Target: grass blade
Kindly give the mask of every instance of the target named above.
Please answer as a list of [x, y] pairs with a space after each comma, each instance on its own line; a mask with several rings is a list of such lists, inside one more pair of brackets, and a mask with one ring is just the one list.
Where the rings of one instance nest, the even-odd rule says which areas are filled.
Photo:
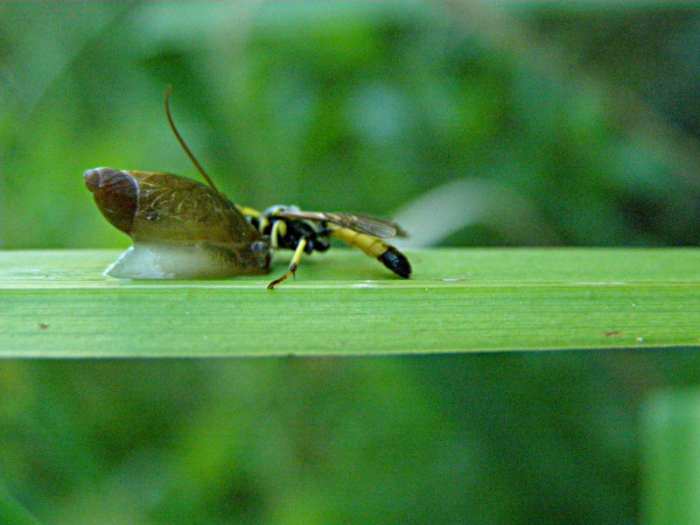
[[[244, 277], [223, 281], [129, 282], [102, 277], [101, 271], [119, 255], [114, 251], [21, 251], [0, 253], [0, 357], [165, 357], [404, 354], [479, 351], [680, 346], [694, 346], [700, 344], [700, 250], [696, 249], [443, 249], [408, 253], [415, 268], [415, 277], [407, 282], [393, 277], [377, 263], [354, 251], [340, 249], [305, 259], [295, 279], [270, 292], [264, 288], [272, 277]], [[284, 272], [283, 262], [275, 266], [273, 277]]]

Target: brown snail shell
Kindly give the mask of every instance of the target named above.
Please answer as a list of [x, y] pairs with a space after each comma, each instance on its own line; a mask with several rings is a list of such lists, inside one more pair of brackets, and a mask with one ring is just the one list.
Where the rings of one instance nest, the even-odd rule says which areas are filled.
[[271, 256], [270, 248], [259, 233], [224, 195], [197, 181], [171, 174], [140, 171], [129, 171], [103, 167], [89, 170], [84, 173], [85, 182], [101, 212], [112, 225], [132, 237], [133, 245], [119, 260], [106, 270], [107, 274], [115, 277], [138, 279], [189, 279], [229, 277], [244, 274], [268, 273]]

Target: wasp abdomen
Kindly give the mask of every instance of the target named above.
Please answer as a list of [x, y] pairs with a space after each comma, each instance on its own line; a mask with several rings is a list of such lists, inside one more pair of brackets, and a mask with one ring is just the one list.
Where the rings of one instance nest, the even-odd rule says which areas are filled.
[[357, 247], [369, 256], [377, 259], [391, 271], [403, 278], [409, 278], [412, 270], [408, 259], [397, 249], [391, 245], [376, 237], [354, 231], [348, 228], [330, 225], [330, 234], [351, 246]]

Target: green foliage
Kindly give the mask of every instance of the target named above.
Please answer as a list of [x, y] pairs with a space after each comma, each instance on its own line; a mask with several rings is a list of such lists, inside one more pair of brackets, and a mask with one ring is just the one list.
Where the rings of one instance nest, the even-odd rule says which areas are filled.
[[5, 525], [39, 525], [39, 523], [27, 510], [0, 486], [0, 521]]
[[[431, 221], [407, 213], [431, 191], [456, 180], [483, 181], [508, 203], [522, 202], [531, 212], [515, 225], [486, 203], [485, 215], [455, 223], [448, 244], [502, 244], [674, 245], [698, 242], [697, 154], [685, 135], [668, 133], [663, 123], [627, 87], [594, 77], [555, 53], [553, 45], [523, 30], [520, 17], [536, 30], [558, 16], [545, 9], [513, 10], [511, 17], [488, 4], [463, 6], [422, 3], [317, 4], [313, 3], [98, 3], [70, 6], [48, 3], [6, 3], [0, 6], [0, 40], [4, 44], [2, 84], [2, 225], [0, 246], [15, 248], [44, 247], [105, 247], [125, 244], [125, 240], [100, 218], [79, 176], [85, 169], [102, 165], [196, 175], [166, 126], [162, 101], [166, 86], [172, 84], [175, 116], [191, 146], [220, 185], [239, 203], [261, 207], [280, 202], [296, 203], [308, 209], [363, 211], [406, 218], [408, 229]], [[655, 14], [663, 41], [652, 46], [659, 56], [672, 51], [696, 13], [692, 9], [668, 7], [665, 15]], [[442, 215], [473, 205], [475, 197], [467, 193], [437, 207]], [[561, 10], [560, 39], [570, 46], [564, 27], [576, 28], [576, 14]], [[614, 32], [603, 17], [595, 24], [587, 17], [586, 33], [594, 26], [599, 41]], [[628, 26], [647, 15], [642, 11], [621, 11], [615, 20]], [[643, 63], [630, 70], [629, 86], [639, 87], [646, 72]], [[429, 229], [421, 242], [430, 246], [444, 238]], [[630, 33], [643, 43], [656, 40], [646, 32]], [[620, 63], [619, 55], [610, 54], [612, 66]], [[607, 67], [603, 58], [594, 67]], [[639, 62], [648, 55], [634, 53]]]
[[[0, 258], [6, 314], [0, 344], [6, 356], [67, 357], [69, 361], [0, 362], [0, 428], [3, 445], [0, 468], [12, 491], [53, 523], [313, 523], [557, 523], [622, 522], [637, 514], [636, 410], [650, 388], [697, 383], [700, 355], [681, 349], [650, 352], [647, 345], [697, 343], [697, 250], [427, 250], [409, 254], [417, 268], [415, 281], [383, 280], [375, 263], [355, 252], [338, 250], [306, 262], [297, 280], [270, 292], [260, 277], [211, 282], [127, 283], [108, 281], [98, 273], [116, 252], [17, 252]], [[535, 348], [594, 347], [637, 347], [614, 355], [601, 352], [451, 355], [455, 350]], [[433, 357], [359, 359], [357, 354], [438, 351]], [[223, 355], [288, 355], [277, 359], [169, 359], [165, 356], [219, 357]], [[301, 358], [306, 353], [346, 357]], [[363, 281], [360, 274], [374, 274], [378, 280]], [[158, 360], [122, 359], [152, 355]]]
[[644, 522], [653, 525], [672, 525], [678, 523], [694, 523], [700, 518], [700, 508], [695, 499], [700, 482], [700, 470], [698, 466], [698, 447], [700, 443], [700, 396], [697, 388], [665, 389], [654, 393], [646, 404], [642, 415], [643, 429], [643, 452], [645, 461], [644, 478], [646, 488], [643, 500], [643, 512]]
[[[473, 251], [468, 257], [413, 252], [417, 281], [398, 282], [360, 254], [333, 253], [304, 262], [298, 280], [270, 293], [259, 278], [222, 283], [116, 284], [98, 275], [116, 252], [4, 253], [0, 313], [0, 444], [0, 521], [29, 519], [18, 501], [47, 523], [231, 524], [424, 523], [632, 523], [638, 521], [640, 482], [638, 410], [651, 390], [699, 383], [700, 357], [695, 349], [647, 349], [647, 345], [698, 345], [696, 253], [614, 252], [594, 261], [589, 253], [554, 252], [510, 260], [504, 252]], [[97, 2], [93, 3], [3, 2], [0, 10], [0, 248], [124, 247], [128, 240], [101, 218], [79, 176], [87, 168], [109, 166], [196, 175], [167, 128], [163, 108], [164, 89], [172, 83], [175, 119], [193, 150], [228, 196], [248, 206], [295, 202], [307, 209], [360, 211], [397, 217], [420, 245], [695, 245], [699, 237], [698, 205], [698, 7], [686, 3], [651, 8], [583, 3], [499, 3]], [[178, 355], [436, 350], [582, 347], [633, 348], [627, 351], [529, 352], [363, 358], [191, 359], [78, 359], [84, 355], [141, 356], [177, 347]], [[10, 360], [29, 353], [76, 358], [71, 360]]]
[[206, 360], [6, 360], [0, 363], [1, 474], [9, 489], [40, 518], [51, 524], [134, 523], [162, 524], [221, 523], [379, 523], [577, 523], [634, 521], [638, 499], [638, 408], [650, 390], [663, 386], [698, 383], [699, 353], [680, 349], [661, 351], [503, 353], [387, 358], [314, 358]]

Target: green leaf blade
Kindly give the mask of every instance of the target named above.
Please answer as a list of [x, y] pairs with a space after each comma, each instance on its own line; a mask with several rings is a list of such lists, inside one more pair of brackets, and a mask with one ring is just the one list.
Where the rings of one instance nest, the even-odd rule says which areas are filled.
[[[268, 292], [265, 287], [271, 276], [247, 277], [221, 281], [135, 282], [112, 280], [101, 275], [103, 267], [118, 254], [112, 251], [38, 252], [7, 252], [0, 257], [0, 293], [2, 297], [2, 329], [0, 333], [0, 355], [6, 357], [176, 357], [405, 354], [483, 351], [692, 346], [700, 344], [700, 250], [688, 249], [483, 249], [475, 250], [430, 250], [408, 254], [416, 268], [415, 278], [407, 281], [396, 279], [371, 260], [353, 251], [340, 250], [314, 257], [300, 267], [297, 279]], [[274, 275], [285, 269], [279, 264]]]

